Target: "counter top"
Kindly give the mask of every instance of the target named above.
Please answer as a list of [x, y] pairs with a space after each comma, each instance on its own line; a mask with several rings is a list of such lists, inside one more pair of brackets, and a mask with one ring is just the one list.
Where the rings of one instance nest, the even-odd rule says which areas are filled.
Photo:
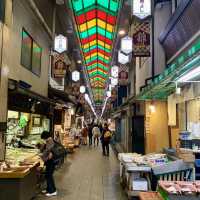
[[26, 166], [17, 167], [14, 169], [9, 170], [0, 172], [0, 179], [14, 179], [12, 178], [18, 179], [23, 178], [31, 172], [32, 169], [38, 166], [39, 166], [40, 163], [38, 162], [36, 162], [30, 165]]

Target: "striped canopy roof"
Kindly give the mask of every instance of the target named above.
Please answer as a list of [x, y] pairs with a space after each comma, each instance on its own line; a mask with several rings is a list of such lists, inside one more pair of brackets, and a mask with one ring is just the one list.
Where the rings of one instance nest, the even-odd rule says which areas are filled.
[[116, 32], [116, 26], [117, 18], [121, 5], [121, 0], [70, 0], [71, 4], [71, 8], [73, 12], [81, 48], [82, 53], [84, 60], [84, 64], [86, 73], [87, 81], [89, 81], [92, 92], [92, 94], [95, 105], [101, 105], [103, 102], [108, 77], [109, 79], [110, 64], [111, 60], [113, 43], [115, 38]]

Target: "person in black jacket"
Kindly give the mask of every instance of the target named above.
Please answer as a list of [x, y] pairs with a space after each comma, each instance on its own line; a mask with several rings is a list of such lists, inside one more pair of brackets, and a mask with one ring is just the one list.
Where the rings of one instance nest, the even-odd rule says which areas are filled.
[[52, 137], [51, 136], [50, 132], [44, 131], [41, 135], [41, 139], [45, 140], [45, 146], [43, 150], [42, 148], [42, 158], [45, 164], [46, 168], [45, 175], [47, 183], [47, 187], [46, 190], [42, 191], [42, 192], [46, 194], [47, 197], [56, 196], [57, 194], [56, 188], [55, 186], [55, 182], [53, 176], [55, 169], [55, 163], [53, 157], [53, 149], [55, 145], [55, 143]]

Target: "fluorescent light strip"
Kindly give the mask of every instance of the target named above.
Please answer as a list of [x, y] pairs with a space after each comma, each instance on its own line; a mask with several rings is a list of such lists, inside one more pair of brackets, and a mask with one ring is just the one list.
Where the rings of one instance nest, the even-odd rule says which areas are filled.
[[200, 66], [197, 67], [188, 72], [177, 80], [177, 82], [186, 82], [191, 80], [197, 77], [198, 76], [200, 76]]

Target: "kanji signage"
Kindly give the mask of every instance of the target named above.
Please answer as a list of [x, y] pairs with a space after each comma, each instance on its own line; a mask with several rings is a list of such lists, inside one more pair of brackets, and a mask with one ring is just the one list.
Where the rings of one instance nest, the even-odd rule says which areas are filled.
[[133, 55], [139, 57], [149, 57], [150, 55], [150, 23], [148, 22], [144, 22], [140, 23], [136, 22], [134, 25], [133, 36]]
[[65, 58], [63, 54], [61, 54], [55, 53], [52, 57], [52, 76], [55, 78], [64, 78], [67, 66]]
[[133, 0], [133, 15], [139, 18], [140, 19], [145, 19], [147, 17], [151, 15], [151, 0]]

